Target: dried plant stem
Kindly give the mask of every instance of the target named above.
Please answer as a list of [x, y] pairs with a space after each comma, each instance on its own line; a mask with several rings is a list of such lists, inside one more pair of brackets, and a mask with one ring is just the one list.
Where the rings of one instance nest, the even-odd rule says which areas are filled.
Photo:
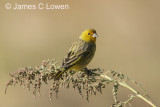
[[104, 74], [101, 74], [100, 76], [105, 79], [106, 79], [115, 83], [118, 83], [119, 85], [124, 87], [128, 89], [134, 93], [136, 98], [137, 97], [138, 97], [153, 107], [157, 107], [157, 106], [147, 99], [142, 95], [134, 89], [127, 84], [123, 81], [120, 81], [120, 82], [114, 79], [113, 79], [110, 77]]
[[[53, 58], [53, 60], [49, 60], [45, 61], [42, 62], [41, 66], [33, 67], [27, 67], [20, 69], [15, 72], [11, 74], [10, 73], [11, 78], [7, 83], [5, 87], [5, 93], [6, 93], [8, 86], [14, 86], [18, 84], [25, 87], [33, 92], [34, 96], [41, 93], [40, 90], [43, 84], [48, 84], [49, 80], [52, 84], [50, 87], [49, 93], [50, 101], [55, 93], [56, 97], [58, 97], [59, 89], [60, 87], [69, 88], [77, 89], [80, 95], [83, 97], [83, 92], [86, 92], [86, 98], [89, 102], [89, 96], [92, 95], [97, 95], [97, 93], [102, 93], [102, 89], [105, 88], [108, 84], [113, 83], [113, 90], [112, 92], [115, 103], [116, 104], [112, 104], [112, 107], [125, 107], [136, 97], [140, 98], [141, 99], [153, 107], [158, 107], [152, 103], [149, 96], [145, 91], [140, 84], [135, 81], [130, 79], [126, 76], [125, 76], [121, 73], [116, 72], [111, 70], [111, 71], [106, 72], [105, 70], [101, 70], [100, 68], [93, 69], [89, 69], [85, 68], [86, 72], [78, 72], [74, 70], [71, 70], [66, 72], [61, 76], [59, 80], [54, 80], [52, 77], [56, 74], [60, 67], [60, 66], [57, 65], [58, 61], [57, 63]], [[133, 92], [129, 98], [125, 101], [118, 100], [118, 96], [119, 86], [121, 86], [128, 89]], [[139, 92], [134, 89], [130, 86], [127, 84], [130, 82], [139, 87], [144, 92]]]

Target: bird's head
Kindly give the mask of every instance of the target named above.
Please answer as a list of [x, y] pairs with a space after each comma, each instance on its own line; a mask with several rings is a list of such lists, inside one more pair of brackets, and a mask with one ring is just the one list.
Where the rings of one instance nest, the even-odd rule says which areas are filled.
[[96, 30], [92, 29], [87, 29], [89, 30], [85, 30], [84, 33], [83, 31], [80, 37], [80, 39], [81, 39], [87, 42], [94, 42], [95, 44], [96, 40], [96, 39], [98, 36], [96, 32]]

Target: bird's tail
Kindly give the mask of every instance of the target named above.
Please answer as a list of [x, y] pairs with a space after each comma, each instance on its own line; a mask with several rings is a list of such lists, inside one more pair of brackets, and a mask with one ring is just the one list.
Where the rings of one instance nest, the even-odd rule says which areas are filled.
[[65, 71], [67, 71], [67, 69], [65, 68], [60, 68], [60, 70], [54, 75], [54, 79], [57, 80], [58, 80]]

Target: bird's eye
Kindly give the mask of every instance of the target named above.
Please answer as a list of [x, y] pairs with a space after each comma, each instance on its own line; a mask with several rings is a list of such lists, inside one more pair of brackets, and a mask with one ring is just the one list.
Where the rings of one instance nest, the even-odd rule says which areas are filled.
[[90, 35], [90, 33], [87, 34]]

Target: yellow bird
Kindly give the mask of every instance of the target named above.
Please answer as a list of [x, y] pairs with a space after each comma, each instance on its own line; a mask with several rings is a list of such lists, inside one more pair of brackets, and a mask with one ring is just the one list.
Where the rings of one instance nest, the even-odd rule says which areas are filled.
[[98, 36], [96, 32], [97, 31], [93, 29], [89, 29], [82, 32], [82, 33], [77, 41], [73, 43], [66, 56], [63, 60], [62, 66], [61, 66], [60, 70], [56, 73], [54, 77], [55, 79], [59, 79], [59, 77], [66, 71], [71, 70], [75, 69], [73, 70], [80, 70], [87, 66], [92, 59], [95, 53], [96, 49], [96, 39]]

